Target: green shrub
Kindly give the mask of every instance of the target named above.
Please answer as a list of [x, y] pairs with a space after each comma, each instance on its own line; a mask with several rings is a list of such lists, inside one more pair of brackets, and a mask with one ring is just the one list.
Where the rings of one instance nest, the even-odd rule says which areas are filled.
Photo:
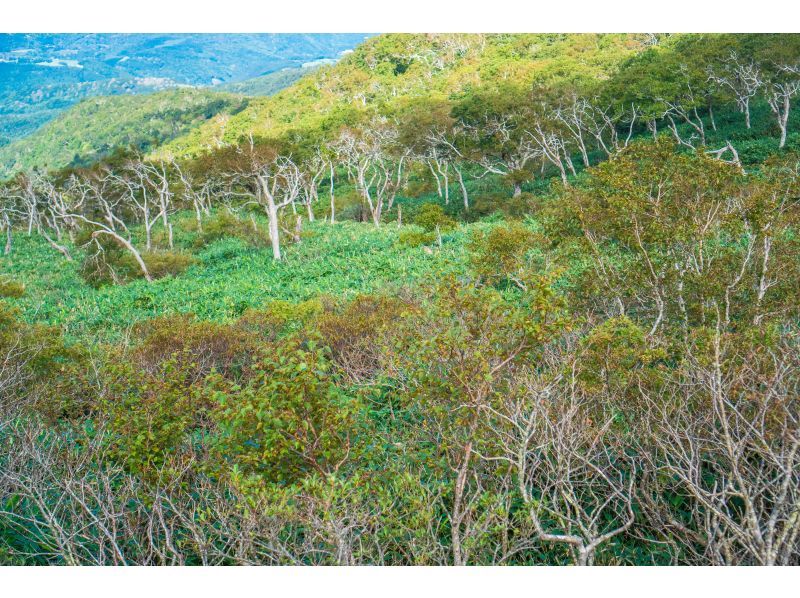
[[58, 401], [62, 399], [58, 392], [66, 392], [66, 388], [72, 382], [77, 383], [78, 377], [73, 377], [71, 367], [82, 360], [83, 354], [80, 348], [67, 346], [59, 328], [39, 324], [31, 325], [20, 320], [18, 310], [0, 302], [0, 412], [11, 407], [18, 407], [24, 405], [34, 405], [39, 402]]
[[[103, 235], [95, 239], [95, 244], [90, 244], [88, 252], [80, 267], [79, 272], [81, 276], [87, 283], [96, 288], [109, 284], [125, 284], [135, 279], [144, 277], [136, 258], [109, 237]], [[193, 257], [185, 252], [168, 250], [141, 251], [141, 256], [147, 267], [152, 278], [156, 279], [179, 274], [198, 261]]]
[[484, 218], [498, 213], [510, 218], [521, 218], [533, 212], [534, 203], [536, 198], [533, 194], [525, 192], [515, 197], [509, 197], [507, 193], [501, 192], [496, 192], [492, 193], [484, 193], [475, 197], [471, 203], [468, 215], [472, 220]]
[[255, 369], [254, 375], [244, 387], [220, 384], [215, 395], [219, 404], [213, 416], [220, 430], [216, 449], [222, 461], [235, 464], [235, 470], [273, 482], [290, 483], [312, 474], [330, 475], [335, 473], [352, 454], [352, 447], [360, 408], [358, 402], [337, 386], [325, 351], [312, 341], [302, 341], [299, 337], [291, 341], [282, 342], [269, 351]]
[[470, 252], [470, 264], [473, 271], [480, 278], [491, 284], [495, 284], [507, 280], [512, 280], [518, 284], [528, 264], [527, 258], [529, 253], [537, 244], [537, 235], [523, 224], [518, 222], [510, 222], [491, 228], [488, 232], [476, 231], [472, 236], [467, 246]]
[[443, 209], [440, 205], [432, 203], [426, 203], [419, 208], [412, 222], [430, 233], [438, 228], [440, 232], [455, 228], [456, 223], [453, 219], [446, 215]]
[[261, 340], [272, 342], [289, 332], [298, 330], [302, 325], [314, 319], [323, 309], [322, 301], [315, 299], [295, 303], [277, 300], [270, 302], [268, 306], [264, 308], [246, 310], [236, 322], [236, 326], [253, 333]]
[[646, 331], [625, 316], [618, 316], [607, 320], [590, 331], [580, 344], [581, 356], [579, 378], [586, 389], [593, 390], [604, 388], [614, 394], [622, 394], [630, 383], [637, 376], [637, 371], [650, 364], [663, 354], [659, 351], [650, 350], [647, 344]]
[[362, 382], [374, 376], [380, 370], [381, 350], [380, 341], [384, 334], [397, 326], [399, 320], [413, 307], [399, 298], [386, 296], [361, 295], [342, 305], [333, 306], [317, 316], [314, 323], [322, 338], [322, 342], [330, 348], [332, 360], [351, 382]]
[[336, 219], [341, 221], [346, 220], [361, 222], [366, 222], [370, 220], [369, 210], [365, 208], [361, 195], [354, 191], [343, 193], [339, 193], [336, 197]]
[[99, 419], [102, 423], [107, 454], [122, 464], [130, 471], [147, 479], [164, 474], [162, 466], [177, 456], [192, 431], [200, 428], [205, 424], [208, 407], [206, 390], [201, 386], [192, 386], [190, 377], [175, 360], [166, 362], [158, 375], [151, 375], [126, 362], [124, 354], [116, 354], [105, 366], [103, 391], [99, 404]]
[[133, 329], [134, 338], [138, 343], [129, 358], [143, 370], [155, 375], [163, 371], [167, 364], [179, 369], [191, 383], [197, 382], [214, 370], [227, 377], [239, 376], [253, 359], [257, 349], [255, 335], [241, 326], [196, 320], [193, 315], [179, 314], [152, 319], [136, 324]]
[[398, 244], [410, 247], [418, 247], [424, 245], [430, 245], [436, 242], [436, 235], [432, 232], [416, 230], [411, 228], [405, 228], [398, 234]]
[[[177, 251], [161, 250], [156, 251], [142, 252], [142, 257], [153, 279], [162, 278], [166, 276], [173, 276], [183, 272], [198, 261], [189, 254]], [[131, 254], [126, 252], [119, 262], [126, 268], [128, 277], [132, 278], [141, 276], [141, 272], [137, 263]]]
[[242, 219], [228, 211], [220, 211], [202, 223], [202, 230], [195, 239], [194, 246], [200, 248], [220, 239], [231, 237], [237, 238], [254, 247], [264, 247], [270, 244], [268, 232], [264, 227]]
[[0, 298], [19, 298], [25, 295], [25, 286], [22, 284], [7, 278], [0, 278]]

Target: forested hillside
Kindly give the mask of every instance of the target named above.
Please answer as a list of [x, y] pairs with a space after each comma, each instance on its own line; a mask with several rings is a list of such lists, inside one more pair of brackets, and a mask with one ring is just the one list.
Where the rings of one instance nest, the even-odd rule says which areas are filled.
[[307, 134], [339, 126], [373, 110], [388, 115], [414, 100], [446, 101], [478, 89], [496, 89], [506, 86], [522, 89], [529, 88], [533, 81], [553, 82], [592, 81], [608, 77], [623, 60], [645, 49], [646, 38], [634, 35], [537, 35], [399, 34], [379, 36], [367, 41], [336, 65], [324, 67], [275, 97], [251, 102], [248, 109], [221, 127], [211, 123], [170, 144], [165, 151], [181, 155], [198, 153], [219, 140], [233, 142], [249, 134], [272, 137], [289, 133]]
[[203, 90], [184, 89], [161, 92], [142, 96], [108, 96], [84, 100], [25, 138], [0, 148], [0, 176], [7, 177], [10, 173], [33, 169], [56, 169], [68, 166], [88, 165], [108, 156], [118, 149], [134, 149], [145, 152], [200, 125], [213, 117], [224, 117], [243, 108], [247, 102], [240, 96]]
[[208, 87], [245, 80], [288, 68], [300, 68], [307, 63], [338, 58], [341, 52], [351, 49], [365, 38], [363, 34], [135, 34], [114, 33], [94, 34], [0, 34], [0, 147], [25, 136], [84, 98], [105, 95], [138, 94], [183, 87]]
[[321, 66], [270, 98], [184, 92], [137, 98], [94, 119], [88, 102], [40, 145], [49, 170], [20, 161], [0, 189], [0, 558], [3, 564], [784, 565], [800, 565], [800, 124], [794, 104], [800, 92], [800, 35], [454, 35], [377, 35], [333, 66]]

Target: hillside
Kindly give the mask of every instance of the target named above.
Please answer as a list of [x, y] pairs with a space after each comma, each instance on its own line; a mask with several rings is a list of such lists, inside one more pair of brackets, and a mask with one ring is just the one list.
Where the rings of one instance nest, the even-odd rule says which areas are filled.
[[373, 109], [386, 110], [406, 99], [425, 97], [454, 98], [464, 90], [493, 87], [508, 81], [521, 88], [535, 81], [588, 81], [607, 78], [623, 61], [646, 49], [646, 38], [640, 35], [626, 34], [386, 34], [369, 39], [335, 65], [322, 67], [271, 98], [253, 99], [245, 110], [230, 119], [215, 119], [164, 146], [164, 152], [179, 155], [190, 155], [214, 146], [218, 141], [233, 142], [251, 133], [258, 136], [276, 137], [293, 130], [299, 131], [323, 128], [332, 121], [344, 118], [349, 114]]
[[299, 68], [308, 63], [336, 58], [362, 41], [365, 34], [166, 34], [0, 34], [0, 146], [26, 135], [71, 105], [86, 97], [136, 93], [146, 93], [183, 86], [207, 87], [249, 79], [287, 68]]
[[275, 72], [245, 80], [219, 85], [216, 90], [248, 96], [270, 96], [288, 87], [306, 75], [314, 71], [319, 67], [314, 65], [289, 68], [285, 68]]
[[[335, 64], [308, 71], [287, 88], [269, 97], [187, 89], [85, 100], [13, 148], [10, 167], [85, 163], [85, 168], [27, 171], [0, 182], [0, 565], [758, 565], [800, 565], [800, 109], [800, 35], [430, 35], [376, 36]], [[301, 73], [291, 70], [232, 87], [253, 94]], [[112, 153], [131, 144], [144, 151], [137, 155]]]
[[110, 96], [87, 99], [72, 107], [27, 137], [0, 148], [0, 177], [15, 171], [36, 168], [58, 168], [73, 164], [89, 164], [111, 153], [117, 148], [135, 148], [145, 151], [186, 132], [215, 116], [230, 114], [247, 104], [242, 97], [224, 93], [191, 89], [178, 89], [143, 95]]

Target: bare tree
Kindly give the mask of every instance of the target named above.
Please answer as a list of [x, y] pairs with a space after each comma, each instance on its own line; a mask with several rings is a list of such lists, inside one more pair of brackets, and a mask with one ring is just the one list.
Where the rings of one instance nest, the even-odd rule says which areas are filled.
[[96, 242], [99, 237], [104, 236], [110, 237], [132, 255], [146, 280], [151, 283], [152, 277], [142, 256], [133, 243], [130, 231], [124, 221], [116, 212], [122, 209], [124, 196], [118, 193], [112, 187], [118, 179], [116, 175], [107, 172], [103, 173], [89, 173], [84, 176], [72, 175], [67, 186], [70, 202], [65, 205], [62, 217], [81, 222], [92, 228], [91, 240], [98, 252], [103, 253], [102, 245]]
[[507, 461], [515, 470], [518, 489], [539, 541], [564, 546], [576, 565], [592, 565], [599, 548], [630, 529], [634, 521], [634, 484], [638, 467], [636, 458], [613, 429], [615, 416], [611, 411], [597, 413], [597, 399], [583, 395], [575, 379], [576, 367], [574, 356], [564, 355], [550, 347], [544, 361], [552, 366], [518, 377], [518, 388], [508, 394], [495, 410], [499, 453], [497, 458]]
[[4, 231], [5, 240], [4, 249], [4, 255], [9, 255], [12, 249], [13, 233], [13, 226], [20, 214], [17, 206], [18, 200], [18, 196], [15, 192], [10, 184], [5, 185], [0, 185], [0, 229]]
[[373, 120], [358, 130], [344, 129], [331, 146], [341, 163], [355, 180], [357, 188], [368, 208], [375, 226], [380, 226], [383, 212], [392, 208], [396, 196], [404, 181], [404, 166], [410, 150], [397, 147], [398, 131], [388, 120], [379, 118]]
[[722, 66], [716, 70], [710, 66], [708, 70], [709, 80], [732, 93], [739, 109], [745, 116], [746, 129], [751, 129], [750, 101], [764, 84], [760, 70], [753, 60], [748, 61], [741, 59], [736, 52], [732, 51], [728, 57], [722, 62]]
[[771, 110], [775, 116], [780, 130], [780, 137], [779, 148], [785, 147], [788, 128], [788, 122], [791, 106], [791, 100], [800, 90], [800, 79], [796, 76], [800, 75], [800, 66], [794, 65], [779, 65], [775, 74], [767, 79], [765, 86], [765, 95]]
[[440, 175], [444, 180], [444, 195], [447, 204], [449, 197], [449, 172], [451, 168], [456, 175], [465, 211], [469, 211], [469, 197], [464, 178], [464, 167], [466, 160], [457, 143], [457, 138], [465, 133], [455, 128], [434, 127], [426, 133], [424, 141], [427, 150], [424, 154], [432, 160], [431, 164], [435, 164], [436, 170], [431, 167], [431, 171], [437, 182], [437, 186], [441, 191], [441, 185], [439, 181]]
[[282, 155], [272, 148], [259, 148], [251, 141], [249, 148], [238, 149], [243, 163], [238, 172], [231, 174], [235, 180], [242, 181], [255, 192], [250, 201], [262, 208], [267, 215], [270, 240], [274, 259], [282, 260], [280, 237], [280, 217], [282, 210], [288, 206], [294, 207], [301, 194], [303, 183], [303, 173], [291, 157]]
[[534, 146], [538, 147], [540, 156], [557, 168], [563, 183], [567, 185], [567, 175], [566, 168], [567, 166], [574, 175], [575, 169], [568, 152], [569, 151], [564, 139], [558, 132], [549, 127], [541, 121], [537, 121], [533, 127], [529, 134]]
[[584, 132], [597, 131], [595, 138], [602, 142], [602, 129], [598, 132], [598, 125], [594, 116], [595, 111], [589, 101], [574, 93], [569, 96], [566, 102], [558, 105], [552, 110], [551, 117], [565, 128], [574, 140], [580, 152], [584, 167], [590, 166]]
[[540, 146], [535, 141], [529, 129], [525, 128], [521, 131], [510, 118], [488, 117], [479, 125], [475, 125], [465, 128], [476, 137], [484, 135], [488, 135], [498, 150], [480, 155], [477, 160], [478, 164], [484, 168], [485, 174], [491, 173], [513, 178], [514, 192], [515, 197], [521, 195], [521, 176], [528, 176], [524, 169], [534, 160], [543, 156]]
[[[165, 161], [153, 162], [140, 159], [130, 161], [127, 165], [127, 169], [131, 176], [123, 182], [130, 192], [130, 198], [139, 208], [143, 215], [147, 214], [145, 222], [147, 237], [147, 248], [151, 249], [151, 230], [154, 222], [160, 220], [168, 238], [168, 246], [173, 249], [173, 230], [169, 217], [176, 209], [174, 202], [174, 193], [170, 184], [170, 175]], [[151, 213], [154, 207], [156, 211], [155, 216]]]
[[183, 198], [185, 202], [191, 204], [194, 211], [198, 231], [202, 232], [203, 228], [202, 225], [203, 217], [210, 216], [212, 207], [212, 200], [215, 194], [219, 192], [220, 181], [217, 177], [211, 176], [207, 176], [198, 181], [196, 177], [188, 170], [182, 167], [174, 158], [171, 162], [171, 168], [177, 175], [182, 185]]
[[656, 448], [654, 464], [661, 473], [677, 481], [677, 490], [691, 498], [692, 521], [683, 522], [662, 505], [658, 524], [665, 522], [688, 544], [697, 544], [703, 558], [717, 564], [797, 565], [800, 552], [800, 416], [798, 397], [798, 339], [796, 330], [787, 331], [776, 346], [762, 355], [760, 349], [750, 351], [735, 340], [729, 341], [721, 330], [721, 317], [713, 336], [710, 355], [692, 355], [682, 376], [663, 387], [665, 392], [650, 398], [653, 443]]

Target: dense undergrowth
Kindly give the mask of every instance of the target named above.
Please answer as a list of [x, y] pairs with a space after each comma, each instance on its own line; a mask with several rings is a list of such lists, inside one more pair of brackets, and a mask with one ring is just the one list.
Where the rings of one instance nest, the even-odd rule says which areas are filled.
[[[482, 129], [461, 149], [485, 153], [449, 163], [400, 145], [346, 154], [361, 141], [345, 127], [337, 156], [284, 154], [286, 141], [219, 148], [189, 164], [126, 160], [14, 183], [48, 198], [39, 221], [22, 216], [7, 230], [10, 249], [0, 265], [0, 562], [34, 564], [395, 564], [410, 565], [658, 564], [795, 565], [800, 563], [800, 362], [798, 318], [800, 160], [796, 115], [790, 118], [784, 148], [770, 108], [755, 99], [749, 129], [729, 101], [713, 112], [700, 110], [672, 130], [649, 113], [656, 136], [643, 121], [623, 144], [607, 129], [597, 145], [616, 140], [615, 151], [556, 155], [503, 173], [489, 172], [512, 152]], [[491, 52], [524, 52], [530, 39], [497, 38]], [[467, 180], [445, 200], [442, 180], [455, 184], [455, 171]], [[709, 150], [731, 141], [733, 157]], [[379, 40], [353, 59], [368, 60]]]

